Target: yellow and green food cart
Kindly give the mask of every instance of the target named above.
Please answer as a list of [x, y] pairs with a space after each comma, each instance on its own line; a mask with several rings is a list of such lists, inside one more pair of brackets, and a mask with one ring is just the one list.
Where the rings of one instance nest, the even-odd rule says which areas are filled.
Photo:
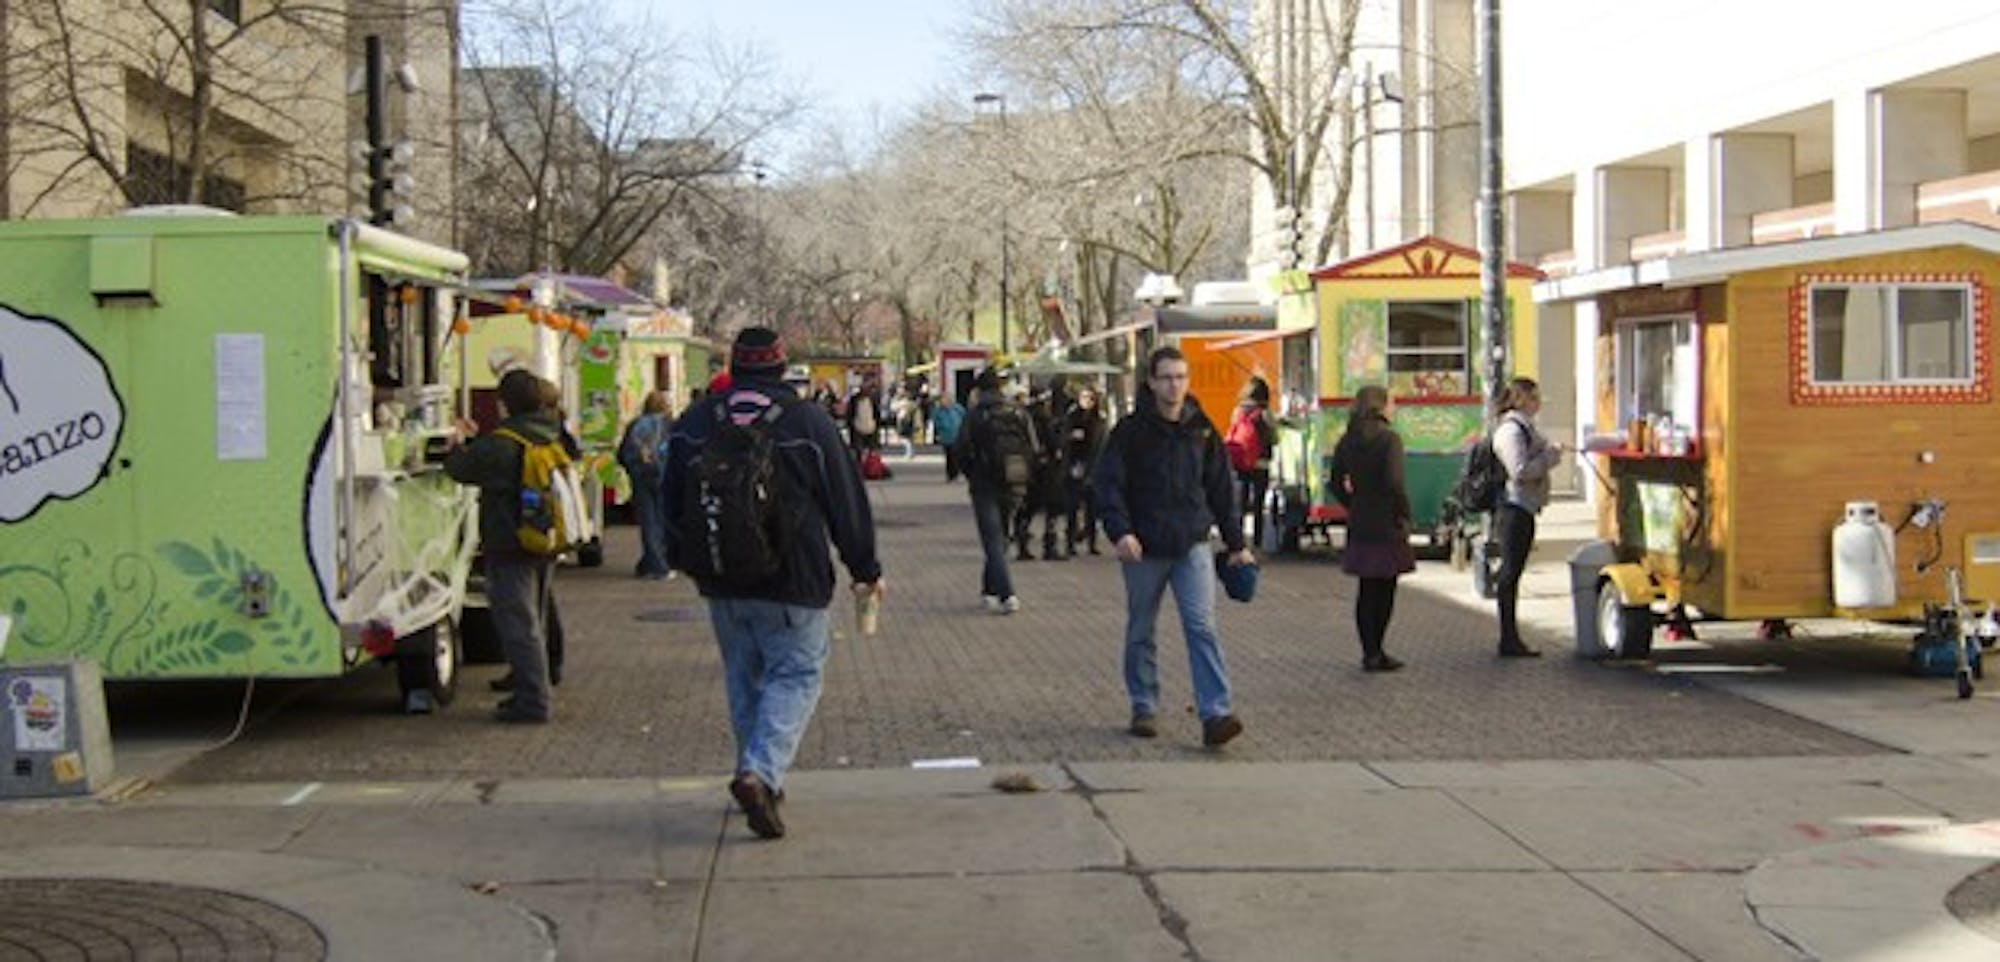
[[423, 711], [452, 697], [459, 654], [457, 628], [477, 537], [473, 495], [438, 468], [462, 393], [444, 377], [445, 357], [457, 349], [459, 288], [467, 265], [462, 255], [346, 219], [245, 216], [182, 213], [86, 220], [0, 222], [0, 655], [0, 664], [91, 658], [111, 680], [336, 676], [373, 660], [395, 659], [407, 708]]

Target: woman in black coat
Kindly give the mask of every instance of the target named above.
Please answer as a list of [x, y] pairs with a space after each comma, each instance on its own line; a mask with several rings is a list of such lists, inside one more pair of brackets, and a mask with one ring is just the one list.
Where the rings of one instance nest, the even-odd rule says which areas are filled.
[[1343, 553], [1343, 570], [1359, 579], [1355, 616], [1364, 656], [1362, 666], [1365, 671], [1395, 671], [1404, 663], [1384, 652], [1383, 644], [1393, 610], [1398, 577], [1415, 569], [1414, 552], [1410, 545], [1411, 511], [1404, 480], [1404, 446], [1389, 422], [1396, 407], [1383, 386], [1362, 386], [1353, 401], [1346, 429], [1334, 450], [1329, 481], [1330, 489], [1347, 511], [1346, 544]]

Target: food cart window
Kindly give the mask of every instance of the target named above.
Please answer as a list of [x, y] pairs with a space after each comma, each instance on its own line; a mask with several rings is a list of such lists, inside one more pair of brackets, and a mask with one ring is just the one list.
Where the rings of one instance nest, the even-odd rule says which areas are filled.
[[1852, 285], [1816, 285], [1811, 288], [1810, 343], [1812, 379], [1817, 384], [1967, 383], [1972, 379], [1972, 331], [1969, 288], [1963, 285], [1856, 284]]
[[1665, 419], [1682, 426], [1695, 426], [1698, 413], [1698, 358], [1692, 314], [1623, 319], [1616, 328], [1616, 392], [1620, 425], [1647, 418]]
[[1389, 373], [1447, 372], [1463, 376], [1468, 369], [1468, 303], [1464, 301], [1391, 301], [1387, 303], [1388, 369]]

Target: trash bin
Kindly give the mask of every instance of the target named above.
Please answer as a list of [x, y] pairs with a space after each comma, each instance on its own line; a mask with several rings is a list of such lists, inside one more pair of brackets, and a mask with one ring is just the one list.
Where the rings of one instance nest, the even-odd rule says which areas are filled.
[[1603, 657], [1602, 642], [1598, 632], [1597, 611], [1598, 580], [1604, 568], [1617, 562], [1617, 553], [1610, 542], [1599, 539], [1582, 543], [1568, 558], [1575, 628], [1575, 656], [1593, 659]]

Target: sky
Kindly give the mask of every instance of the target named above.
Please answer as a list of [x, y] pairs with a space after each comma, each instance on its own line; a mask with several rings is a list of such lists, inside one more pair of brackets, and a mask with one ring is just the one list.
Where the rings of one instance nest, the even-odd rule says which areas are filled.
[[951, 31], [968, 22], [973, 0], [614, 0], [626, 14], [647, 15], [676, 29], [713, 30], [727, 42], [749, 42], [771, 54], [780, 76], [795, 78], [814, 103], [814, 122], [836, 122], [865, 129], [874, 108], [890, 119], [923, 99], [930, 92], [954, 80], [956, 51]]

